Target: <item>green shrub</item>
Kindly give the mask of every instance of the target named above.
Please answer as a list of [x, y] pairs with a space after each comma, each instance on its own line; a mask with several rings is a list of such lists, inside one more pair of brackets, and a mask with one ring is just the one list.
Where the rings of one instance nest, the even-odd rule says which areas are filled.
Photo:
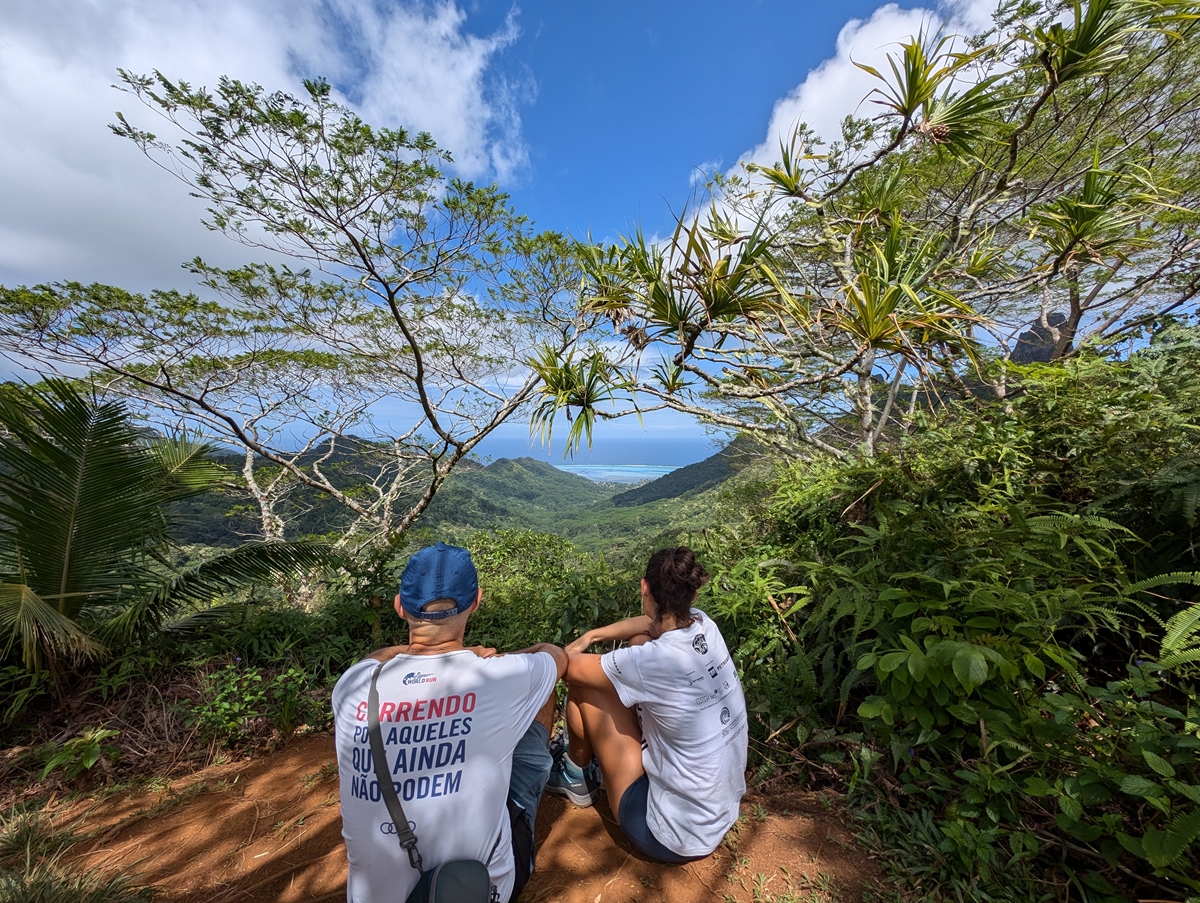
[[[727, 531], [704, 538], [715, 576], [707, 594], [739, 661], [759, 743], [771, 741], [777, 757], [795, 749], [852, 770], [848, 781], [877, 841], [900, 847], [896, 876], [923, 899], [1023, 900], [1072, 896], [1087, 900], [1128, 900], [1143, 883], [1165, 896], [1200, 892], [1200, 716], [1195, 679], [1192, 593], [1198, 571], [1192, 532], [1200, 490], [1200, 380], [1195, 333], [1174, 329], [1122, 363], [1088, 357], [1054, 367], [1027, 367], [1013, 373], [1014, 394], [1003, 403], [962, 404], [874, 459], [799, 463], [783, 475], [768, 517], [765, 541]], [[861, 755], [821, 749], [831, 726], [839, 726], [843, 748], [862, 736]]]
[[119, 735], [120, 731], [111, 729], [91, 728], [81, 732], [75, 737], [60, 744], [52, 744], [47, 753], [48, 757], [40, 776], [43, 781], [50, 772], [57, 768], [61, 768], [67, 780], [74, 780], [87, 773], [103, 758], [115, 763], [119, 757], [119, 750], [106, 741]]
[[637, 609], [636, 579], [613, 572], [604, 559], [578, 552], [570, 542], [556, 535], [516, 530], [496, 530], [474, 534], [468, 541], [485, 596], [481, 607], [468, 624], [467, 642], [505, 649], [521, 648], [540, 642], [569, 642], [586, 629], [625, 616]]
[[192, 709], [192, 723], [198, 726], [202, 738], [207, 741], [218, 741], [227, 746], [235, 746], [248, 740], [251, 732], [251, 722], [266, 713], [267, 693], [261, 670], [255, 667], [242, 668], [237, 665], [227, 665], [207, 676], [205, 683], [206, 700]]
[[285, 740], [291, 738], [297, 728], [306, 724], [315, 727], [326, 727], [332, 721], [332, 713], [325, 693], [319, 690], [317, 695], [312, 692], [312, 681], [309, 674], [296, 667], [290, 667], [272, 676], [267, 688], [265, 710], [269, 721]]

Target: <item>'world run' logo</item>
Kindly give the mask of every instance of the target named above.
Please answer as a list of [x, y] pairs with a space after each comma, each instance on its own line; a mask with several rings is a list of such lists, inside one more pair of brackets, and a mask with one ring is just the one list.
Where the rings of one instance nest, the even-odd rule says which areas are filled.
[[430, 673], [423, 673], [418, 671], [408, 673], [403, 677], [402, 681], [404, 685], [412, 685], [436, 682], [436, 677]]
[[705, 637], [701, 634], [699, 634], [693, 639], [692, 644], [693, 648], [701, 655], [707, 654], [708, 648]]

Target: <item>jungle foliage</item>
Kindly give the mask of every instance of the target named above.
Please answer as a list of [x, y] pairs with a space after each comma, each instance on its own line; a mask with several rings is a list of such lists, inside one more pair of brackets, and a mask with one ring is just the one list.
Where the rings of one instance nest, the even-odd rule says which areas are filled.
[[1200, 711], [1196, 643], [1200, 613], [1195, 537], [1200, 451], [1200, 333], [1172, 326], [1122, 362], [1085, 354], [1065, 363], [1010, 368], [1014, 390], [1007, 402], [967, 403], [925, 420], [923, 430], [871, 460], [796, 464], [783, 475], [762, 538], [749, 556], [736, 536], [718, 534], [706, 547], [721, 563], [708, 598], [737, 641], [748, 698], [758, 714], [764, 753], [784, 760], [839, 761], [852, 770], [851, 786], [886, 843], [909, 851], [908, 881], [928, 899], [1132, 899], [1151, 890], [1178, 897], [1200, 891]]
[[[0, 347], [34, 346], [44, 362], [81, 364], [144, 405], [217, 425], [227, 405], [255, 402], [229, 435], [244, 448], [242, 480], [263, 537], [282, 538], [288, 493], [301, 486], [341, 507], [345, 556], [292, 558], [285, 543], [251, 545], [193, 568], [178, 565], [170, 514], [204, 501], [217, 481], [203, 447], [164, 441], [134, 428], [119, 405], [61, 382], [0, 394], [0, 625], [9, 641], [0, 669], [6, 734], [30, 741], [13, 769], [61, 783], [153, 767], [154, 738], [189, 735], [197, 756], [276, 743], [329, 724], [328, 693], [339, 673], [372, 649], [400, 639], [391, 600], [407, 554], [438, 534], [473, 548], [486, 594], [467, 639], [505, 649], [558, 640], [636, 610], [638, 567], [654, 545], [685, 532], [714, 576], [701, 600], [729, 639], [751, 705], [756, 776], [780, 773], [847, 791], [869, 843], [886, 852], [896, 900], [1113, 902], [1200, 899], [1200, 570], [1200, 328], [1196, 324], [1200, 8], [1188, 0], [1091, 0], [1087, 4], [1002, 3], [988, 32], [960, 40], [925, 32], [904, 41], [871, 97], [882, 116], [851, 120], [827, 143], [801, 125], [776, 162], [716, 182], [719, 202], [659, 243], [637, 235], [614, 247], [576, 247], [553, 235], [535, 235], [498, 192], [442, 179], [442, 153], [427, 136], [369, 129], [314, 82], [303, 101], [225, 79], [214, 94], [163, 78], [125, 77], [128, 90], [186, 134], [184, 154], [122, 120], [116, 131], [197, 184], [217, 229], [291, 255], [312, 269], [192, 267], [220, 300], [69, 284], [0, 290]], [[479, 440], [525, 405], [546, 434], [565, 410], [576, 449], [598, 420], [666, 407], [775, 443], [775, 471], [676, 499], [659, 486], [556, 517], [572, 486], [557, 472], [527, 493], [528, 461], [463, 473]], [[421, 420], [400, 436], [377, 434], [373, 470], [354, 463], [359, 427], [379, 388], [420, 399]], [[376, 204], [348, 224], [300, 218], [309, 195], [355, 206], [357, 177]], [[308, 449], [281, 448], [275, 418], [321, 427]], [[408, 268], [449, 241], [456, 265], [410, 276]], [[162, 349], [161, 385], [141, 392], [147, 349]], [[291, 140], [301, 161], [334, 149], [335, 173], [305, 165], [292, 177]], [[509, 394], [492, 390], [515, 359], [528, 365]], [[69, 737], [59, 696], [68, 682], [77, 693]], [[232, 335], [247, 342], [232, 356], [178, 350], [223, 347]], [[346, 395], [322, 411], [331, 374]], [[317, 336], [337, 353], [294, 350]], [[536, 529], [498, 529], [503, 515]]]

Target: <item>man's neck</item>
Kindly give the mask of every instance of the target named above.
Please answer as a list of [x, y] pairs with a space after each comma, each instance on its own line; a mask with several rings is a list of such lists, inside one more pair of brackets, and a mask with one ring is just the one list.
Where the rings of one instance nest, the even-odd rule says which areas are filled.
[[411, 638], [409, 643], [402, 646], [404, 651], [400, 654], [417, 655], [435, 655], [465, 649], [461, 637], [449, 640], [435, 641], [426, 641], [419, 637]]
[[385, 662], [399, 655], [434, 655], [463, 650], [465, 648], [461, 638], [437, 642], [423, 641], [419, 638], [410, 639], [409, 643], [385, 648], [372, 653], [369, 657], [381, 662]]

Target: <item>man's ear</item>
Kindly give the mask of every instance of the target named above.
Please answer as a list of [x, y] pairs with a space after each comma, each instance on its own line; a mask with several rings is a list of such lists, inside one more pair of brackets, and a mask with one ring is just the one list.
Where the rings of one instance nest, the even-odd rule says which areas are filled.
[[394, 599], [394, 608], [399, 617], [403, 620], [408, 621], [407, 613], [403, 608], [400, 595], [397, 594]]
[[468, 611], [468, 615], [473, 613], [480, 607], [482, 596], [482, 586], [477, 591], [476, 599]]

